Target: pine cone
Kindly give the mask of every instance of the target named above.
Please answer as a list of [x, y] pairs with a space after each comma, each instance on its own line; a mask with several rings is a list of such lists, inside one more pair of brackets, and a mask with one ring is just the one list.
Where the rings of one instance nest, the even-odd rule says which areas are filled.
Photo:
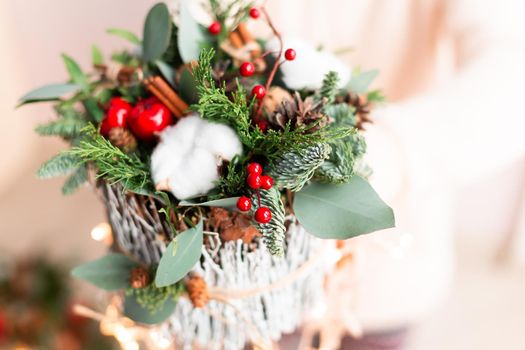
[[136, 70], [136, 68], [135, 67], [127, 66], [122, 66], [124, 67], [120, 68], [117, 74], [117, 81], [122, 85], [126, 85], [130, 83]]
[[136, 149], [137, 145], [137, 141], [133, 134], [128, 130], [124, 128], [120, 127], [114, 127], [109, 132], [108, 138], [111, 143], [122, 150], [126, 153], [132, 152]]
[[[284, 100], [276, 110], [274, 114], [269, 116], [269, 122], [274, 125], [284, 130], [284, 128], [289, 121], [292, 127], [293, 128], [313, 126], [308, 131], [309, 133], [314, 132], [325, 126], [328, 122], [328, 118], [322, 111], [324, 105], [323, 101], [316, 102], [313, 97], [307, 97], [304, 101], [298, 92], [295, 92], [292, 100]], [[317, 124], [314, 127], [313, 124]]]
[[146, 287], [150, 282], [150, 278], [149, 273], [147, 269], [143, 267], [137, 267], [131, 270], [130, 279], [130, 284], [132, 288], [136, 289], [140, 289]]
[[270, 115], [276, 112], [276, 111], [283, 102], [293, 100], [292, 95], [286, 90], [280, 87], [274, 86], [269, 89], [262, 102], [263, 106], [263, 110], [266, 114]]
[[208, 290], [207, 285], [203, 278], [197, 275], [192, 275], [186, 282], [186, 289], [188, 293], [189, 298], [195, 308], [200, 308], [205, 307], [209, 300]]

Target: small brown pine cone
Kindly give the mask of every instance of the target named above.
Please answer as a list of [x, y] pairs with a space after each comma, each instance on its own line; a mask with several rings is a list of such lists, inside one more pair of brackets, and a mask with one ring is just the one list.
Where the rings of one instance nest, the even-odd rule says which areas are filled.
[[140, 289], [146, 287], [150, 282], [150, 277], [149, 272], [146, 268], [142, 267], [137, 267], [131, 270], [130, 279], [130, 284], [132, 288], [136, 289]]
[[205, 307], [209, 300], [209, 297], [207, 285], [203, 278], [197, 275], [192, 275], [186, 282], [186, 289], [188, 293], [189, 298], [195, 308], [200, 308]]
[[125, 85], [130, 83], [136, 70], [136, 68], [128, 66], [121, 67], [117, 74], [117, 80], [121, 85]]
[[120, 127], [114, 127], [109, 132], [108, 138], [111, 143], [122, 150], [126, 153], [132, 152], [136, 149], [137, 145], [137, 141], [134, 135], [128, 130], [124, 128]]

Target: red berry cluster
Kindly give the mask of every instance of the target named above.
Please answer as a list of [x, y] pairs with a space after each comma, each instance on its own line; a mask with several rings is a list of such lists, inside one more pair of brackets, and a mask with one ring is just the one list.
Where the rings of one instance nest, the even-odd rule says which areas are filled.
[[[257, 193], [258, 203], [259, 208], [255, 211], [254, 218], [258, 223], [264, 224], [269, 222], [272, 217], [271, 211], [266, 207], [261, 206], [259, 189], [269, 190], [273, 185], [273, 180], [270, 176], [262, 175], [262, 166], [258, 163], [249, 163], [247, 169], [248, 173], [247, 180], [247, 185]], [[237, 202], [237, 208], [241, 211], [249, 211], [253, 205], [250, 198], [242, 195]]]
[[163, 130], [164, 128], [173, 123], [173, 119], [170, 110], [155, 97], [148, 98], [140, 101], [134, 106], [121, 97], [113, 97], [110, 101], [105, 117], [102, 121], [100, 127], [100, 133], [107, 138], [110, 130], [116, 127], [129, 128], [136, 137], [143, 141], [151, 141], [155, 138], [155, 134]]

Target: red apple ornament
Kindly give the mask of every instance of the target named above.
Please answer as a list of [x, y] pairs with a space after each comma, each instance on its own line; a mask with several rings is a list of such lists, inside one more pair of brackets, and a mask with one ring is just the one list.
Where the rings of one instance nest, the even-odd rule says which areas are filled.
[[109, 136], [109, 131], [113, 128], [117, 127], [121, 127], [126, 128], [127, 126], [128, 120], [127, 120], [132, 109], [132, 107], [127, 101], [120, 97], [113, 97], [110, 101], [108, 110], [106, 112], [106, 117], [102, 120], [100, 128], [100, 133], [105, 137]]
[[155, 97], [151, 97], [140, 101], [137, 103], [131, 112], [129, 119], [129, 126], [136, 137], [141, 140], [147, 142], [153, 141], [157, 133], [158, 133], [168, 126], [173, 123], [173, 119], [171, 113], [168, 108]]

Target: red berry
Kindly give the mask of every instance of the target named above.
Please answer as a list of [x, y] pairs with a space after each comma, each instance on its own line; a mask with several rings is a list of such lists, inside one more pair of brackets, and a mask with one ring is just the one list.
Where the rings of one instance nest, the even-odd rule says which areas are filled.
[[110, 104], [105, 117], [102, 121], [100, 127], [100, 132], [103, 136], [107, 137], [111, 129], [117, 127], [121, 127], [126, 128], [128, 123], [128, 118], [132, 109], [132, 106], [128, 102], [123, 99], [119, 97], [115, 97], [110, 100]]
[[261, 176], [261, 188], [265, 190], [270, 190], [268, 189], [272, 188], [274, 182], [272, 178], [269, 176], [264, 175], [266, 176]]
[[261, 121], [257, 122], [257, 125], [262, 132], [265, 133], [267, 131], [268, 127], [268, 122], [265, 120], [259, 120]]
[[242, 196], [238, 199], [237, 204], [237, 208], [241, 211], [249, 211], [251, 208], [251, 199], [245, 196]]
[[253, 189], [257, 189], [261, 187], [261, 176], [257, 174], [253, 173], [252, 173], [248, 175], [247, 179], [247, 183], [249, 187]]
[[266, 89], [263, 85], [257, 84], [259, 85], [255, 85], [252, 89], [252, 96], [254, 96], [258, 99], [260, 100], [263, 99], [266, 94]]
[[271, 211], [266, 207], [261, 207], [257, 209], [254, 216], [255, 220], [259, 223], [264, 224], [268, 223], [271, 220], [272, 216]]
[[253, 75], [255, 71], [255, 66], [250, 62], [243, 62], [240, 66], [239, 71], [240, 69], [240, 74], [245, 77], [248, 77]]
[[254, 174], [258, 175], [262, 174], [262, 167], [259, 163], [253, 162], [249, 164], [248, 163], [247, 170], [249, 174]]
[[251, 8], [249, 11], [249, 16], [254, 19], [256, 19], [260, 17], [260, 11], [256, 8]]
[[293, 61], [296, 57], [296, 52], [295, 50], [290, 48], [286, 50], [284, 55], [286, 60], [291, 61]]
[[146, 141], [151, 141], [155, 139], [156, 134], [171, 124], [172, 124], [173, 120], [171, 113], [168, 108], [155, 97], [152, 97], [138, 102], [131, 112], [129, 120], [129, 124], [133, 133], [141, 140]]
[[208, 28], [208, 32], [213, 35], [217, 35], [221, 32], [222, 28], [221, 23], [217, 21], [214, 21]]

